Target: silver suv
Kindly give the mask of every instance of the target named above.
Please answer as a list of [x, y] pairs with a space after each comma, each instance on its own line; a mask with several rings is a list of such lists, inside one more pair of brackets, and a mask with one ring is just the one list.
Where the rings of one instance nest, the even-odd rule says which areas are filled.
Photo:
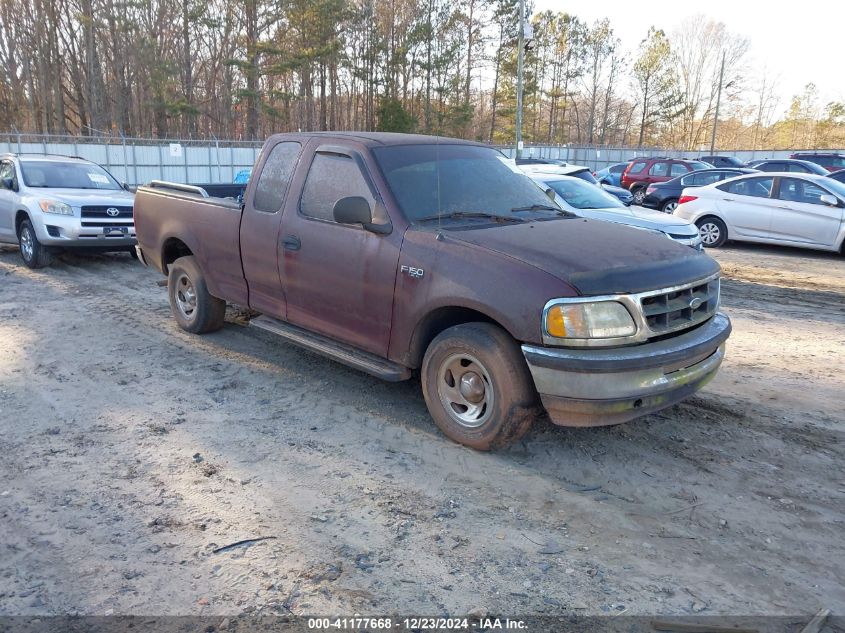
[[0, 242], [19, 244], [22, 258], [31, 269], [49, 265], [54, 250], [76, 248], [102, 251], [126, 251], [133, 253], [136, 242], [133, 214], [134, 196], [107, 171], [95, 163], [76, 157], [41, 155], [6, 154], [0, 157]]

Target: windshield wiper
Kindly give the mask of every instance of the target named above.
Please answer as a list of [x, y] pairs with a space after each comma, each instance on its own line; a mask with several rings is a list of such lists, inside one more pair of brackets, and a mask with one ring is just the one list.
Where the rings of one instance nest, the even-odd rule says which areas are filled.
[[435, 220], [469, 218], [484, 218], [491, 219], [497, 222], [512, 223], [522, 223], [526, 221], [520, 218], [504, 216], [496, 214], [485, 212], [455, 211], [450, 213], [428, 216], [417, 219], [416, 222], [423, 222]]
[[570, 211], [548, 205], [535, 204], [530, 206], [512, 208], [510, 212], [538, 211], [547, 210], [556, 212], [556, 215], [568, 217], [579, 217]]
[[559, 207], [556, 207], [548, 205], [535, 204], [529, 206], [519, 207], [515, 207], [510, 210], [512, 212], [535, 211], [536, 210], [562, 211]]

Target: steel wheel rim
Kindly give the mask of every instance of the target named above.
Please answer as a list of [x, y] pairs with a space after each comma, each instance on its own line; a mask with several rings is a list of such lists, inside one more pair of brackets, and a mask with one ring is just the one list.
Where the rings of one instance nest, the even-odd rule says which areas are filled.
[[474, 356], [465, 353], [451, 354], [441, 364], [437, 374], [437, 390], [441, 403], [446, 411], [455, 422], [464, 427], [473, 429], [484, 425], [491, 416], [495, 398], [495, 394], [488, 370]]
[[22, 254], [25, 260], [29, 261], [33, 258], [34, 252], [34, 240], [29, 227], [24, 227], [21, 233], [20, 246]]
[[699, 233], [704, 244], [708, 246], [715, 244], [719, 239], [721, 235], [721, 232], [718, 226], [711, 222], [703, 223], [699, 228]]
[[676, 208], [677, 208], [678, 204], [677, 202], [670, 202], [664, 206], [664, 210], [668, 213], [673, 213]]
[[194, 317], [197, 306], [197, 300], [195, 288], [189, 277], [184, 272], [175, 280], [174, 297], [176, 305], [180, 312], [186, 319], [190, 320]]

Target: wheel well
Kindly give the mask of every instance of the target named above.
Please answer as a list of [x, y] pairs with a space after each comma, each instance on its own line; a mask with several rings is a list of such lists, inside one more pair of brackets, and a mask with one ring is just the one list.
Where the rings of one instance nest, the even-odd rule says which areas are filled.
[[178, 238], [168, 238], [165, 242], [162, 249], [162, 268], [164, 273], [168, 273], [168, 266], [181, 257], [193, 255], [189, 247]]
[[15, 228], [16, 236], [20, 237], [20, 227], [22, 223], [25, 219], [29, 219], [28, 213], [23, 210], [18, 210], [15, 217]]
[[437, 309], [430, 313], [417, 325], [412, 338], [409, 353], [409, 366], [415, 368], [420, 366], [426, 350], [434, 338], [448, 328], [465, 323], [478, 322], [484, 322], [491, 323], [500, 327], [507, 332], [506, 328], [490, 317], [472, 308], [456, 307], [446, 307]]

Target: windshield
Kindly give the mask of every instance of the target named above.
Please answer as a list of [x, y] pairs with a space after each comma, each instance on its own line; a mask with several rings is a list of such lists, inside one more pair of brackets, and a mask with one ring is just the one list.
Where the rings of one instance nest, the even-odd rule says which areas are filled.
[[600, 188], [580, 180], [569, 178], [560, 180], [546, 181], [544, 184], [550, 187], [570, 205], [577, 209], [626, 208], [617, 198]]
[[33, 160], [23, 160], [20, 165], [24, 183], [29, 187], [36, 188], [102, 189], [107, 190], [120, 190], [121, 187], [108, 172], [99, 166], [92, 163]]
[[845, 200], [845, 185], [837, 180], [831, 178], [824, 180], [823, 185], [824, 187], [830, 190], [844, 200]]
[[578, 171], [567, 174], [593, 184], [599, 184], [598, 181], [591, 173], [588, 169]]
[[376, 147], [372, 151], [398, 204], [408, 220], [414, 222], [433, 217], [460, 216], [461, 212], [482, 213], [512, 217], [515, 208], [544, 207], [554, 206], [555, 211], [529, 210], [530, 214], [547, 216], [557, 210], [556, 205], [525, 175], [509, 164], [499, 152], [491, 148], [456, 144], [426, 144], [418, 145]]

